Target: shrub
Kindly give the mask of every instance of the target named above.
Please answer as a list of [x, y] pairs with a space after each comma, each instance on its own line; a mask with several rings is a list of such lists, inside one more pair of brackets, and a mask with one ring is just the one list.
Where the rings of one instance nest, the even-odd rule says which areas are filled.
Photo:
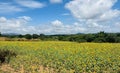
[[4, 62], [9, 63], [11, 57], [16, 57], [17, 55], [14, 51], [6, 50], [0, 50], [0, 63], [6, 63]]

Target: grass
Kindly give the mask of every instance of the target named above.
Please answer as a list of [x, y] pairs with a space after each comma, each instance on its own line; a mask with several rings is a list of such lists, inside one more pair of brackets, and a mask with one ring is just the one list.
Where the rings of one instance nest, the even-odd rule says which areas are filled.
[[[55, 73], [93, 73], [107, 73], [105, 72], [112, 73], [119, 73], [120, 71], [120, 44], [118, 43], [80, 43], [69, 42], [55, 41], [49, 41], [33, 42], [31, 41], [27, 42], [9, 41], [0, 41], [0, 49], [5, 49], [12, 50], [17, 53], [17, 54], [16, 58], [11, 58], [9, 65], [14, 71], [15, 72], [20, 73], [18, 72], [29, 73], [50, 73], [48, 72]], [[2, 68], [1, 70], [3, 72], [4, 72]]]

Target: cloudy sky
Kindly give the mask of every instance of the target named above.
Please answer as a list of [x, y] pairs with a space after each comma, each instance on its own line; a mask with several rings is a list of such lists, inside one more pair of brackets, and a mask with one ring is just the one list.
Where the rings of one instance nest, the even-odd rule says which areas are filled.
[[64, 34], [83, 33], [93, 33], [101, 31], [110, 32], [120, 32], [120, 0], [0, 0], [0, 32], [5, 33], [17, 33], [24, 34], [28, 33], [32, 34], [34, 33], [38, 34], [42, 33], [47, 34]]

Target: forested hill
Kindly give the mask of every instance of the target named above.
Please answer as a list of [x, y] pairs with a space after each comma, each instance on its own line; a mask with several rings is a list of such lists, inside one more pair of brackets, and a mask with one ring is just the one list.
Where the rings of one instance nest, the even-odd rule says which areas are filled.
[[105, 42], [116, 43], [120, 43], [120, 33], [106, 33], [103, 31], [102, 31], [98, 33], [83, 34], [82, 33], [76, 34], [69, 34], [59, 35], [61, 34], [56, 35], [52, 35], [38, 34], [24, 34], [26, 35], [18, 34], [17, 35], [15, 34], [16, 35], [12, 34], [14, 35], [8, 34], [1, 34], [0, 32], [0, 37], [4, 37], [9, 38], [9, 40], [13, 39], [12, 40], [15, 38], [19, 38], [16, 40], [21, 41], [26, 39], [27, 40], [36, 40], [51, 41], [66, 41], [81, 42]]

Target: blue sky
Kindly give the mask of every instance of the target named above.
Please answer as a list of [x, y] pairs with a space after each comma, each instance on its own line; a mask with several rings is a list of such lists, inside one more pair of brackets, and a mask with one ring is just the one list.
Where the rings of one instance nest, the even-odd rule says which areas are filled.
[[110, 32], [120, 32], [120, 0], [0, 0], [0, 32], [5, 33], [17, 33], [24, 34], [28, 33], [32, 34], [34, 33], [41, 34], [39, 33], [50, 34], [65, 34], [84, 33], [93, 33], [101, 31]]

